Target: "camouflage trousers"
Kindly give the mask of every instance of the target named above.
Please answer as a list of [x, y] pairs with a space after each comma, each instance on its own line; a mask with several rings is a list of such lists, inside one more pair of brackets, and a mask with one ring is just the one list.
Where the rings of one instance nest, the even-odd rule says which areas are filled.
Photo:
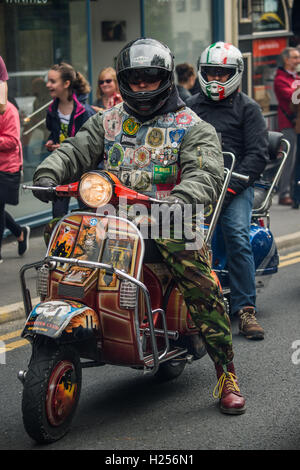
[[230, 363], [233, 358], [232, 337], [230, 320], [224, 306], [222, 294], [216, 281], [212, 274], [208, 250], [204, 244], [197, 250], [187, 250], [185, 244], [185, 240], [163, 239], [156, 239], [155, 241], [164, 259], [167, 266], [177, 283], [180, 290], [183, 295], [193, 321], [199, 329], [206, 346], [207, 352], [215, 364], [220, 364], [224, 365]]

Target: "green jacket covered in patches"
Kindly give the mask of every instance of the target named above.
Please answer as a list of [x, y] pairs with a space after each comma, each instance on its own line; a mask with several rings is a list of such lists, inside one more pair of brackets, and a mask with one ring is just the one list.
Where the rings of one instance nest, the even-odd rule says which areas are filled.
[[75, 137], [66, 139], [60, 147], [39, 165], [34, 175], [34, 182], [43, 177], [50, 177], [57, 185], [79, 180], [83, 173], [98, 168], [101, 162], [105, 169], [116, 174], [122, 183], [140, 192], [162, 200], [171, 193], [189, 203], [207, 205], [217, 200], [221, 190], [224, 174], [222, 153], [215, 129], [209, 124], [200, 119], [190, 108], [184, 107], [155, 117], [145, 122], [141, 122], [126, 111], [124, 104], [121, 103], [103, 113], [98, 113], [87, 120]]

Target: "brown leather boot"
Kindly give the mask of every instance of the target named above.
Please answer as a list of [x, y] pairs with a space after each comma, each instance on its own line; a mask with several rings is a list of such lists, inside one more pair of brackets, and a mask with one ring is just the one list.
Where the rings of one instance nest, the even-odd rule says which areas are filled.
[[249, 339], [264, 339], [264, 330], [257, 321], [255, 314], [255, 308], [251, 306], [247, 307], [243, 307], [238, 313], [239, 317], [239, 332]]
[[236, 376], [233, 363], [231, 363], [224, 366], [215, 364], [217, 374], [218, 382], [213, 392], [213, 396], [220, 399], [219, 403], [221, 412], [234, 415], [242, 414], [246, 411], [245, 404], [245, 398], [241, 395]]

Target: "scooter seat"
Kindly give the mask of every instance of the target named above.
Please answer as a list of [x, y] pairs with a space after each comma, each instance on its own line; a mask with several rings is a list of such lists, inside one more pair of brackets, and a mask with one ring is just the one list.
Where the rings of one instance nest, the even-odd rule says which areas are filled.
[[282, 137], [283, 139], [283, 134], [279, 132], [272, 131], [268, 131], [268, 141], [269, 143], [268, 148], [268, 152], [270, 160], [275, 160], [277, 157], [280, 148]]

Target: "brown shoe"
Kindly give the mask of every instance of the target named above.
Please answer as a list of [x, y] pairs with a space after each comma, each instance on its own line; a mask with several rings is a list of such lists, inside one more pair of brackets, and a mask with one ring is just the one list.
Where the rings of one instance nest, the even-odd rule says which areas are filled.
[[239, 330], [240, 334], [244, 335], [248, 339], [264, 339], [264, 331], [262, 327], [258, 323], [255, 314], [256, 313], [254, 307], [245, 307], [238, 312], [240, 320], [239, 321]]
[[238, 386], [237, 378], [235, 372], [233, 363], [231, 363], [226, 366], [219, 365], [215, 365], [218, 381], [213, 393], [213, 396], [220, 399], [219, 403], [220, 411], [226, 414], [236, 415], [243, 414], [246, 410], [244, 397], [241, 394], [240, 390]]
[[293, 204], [293, 200], [288, 196], [286, 197], [280, 198], [278, 203], [279, 205], [290, 206]]

